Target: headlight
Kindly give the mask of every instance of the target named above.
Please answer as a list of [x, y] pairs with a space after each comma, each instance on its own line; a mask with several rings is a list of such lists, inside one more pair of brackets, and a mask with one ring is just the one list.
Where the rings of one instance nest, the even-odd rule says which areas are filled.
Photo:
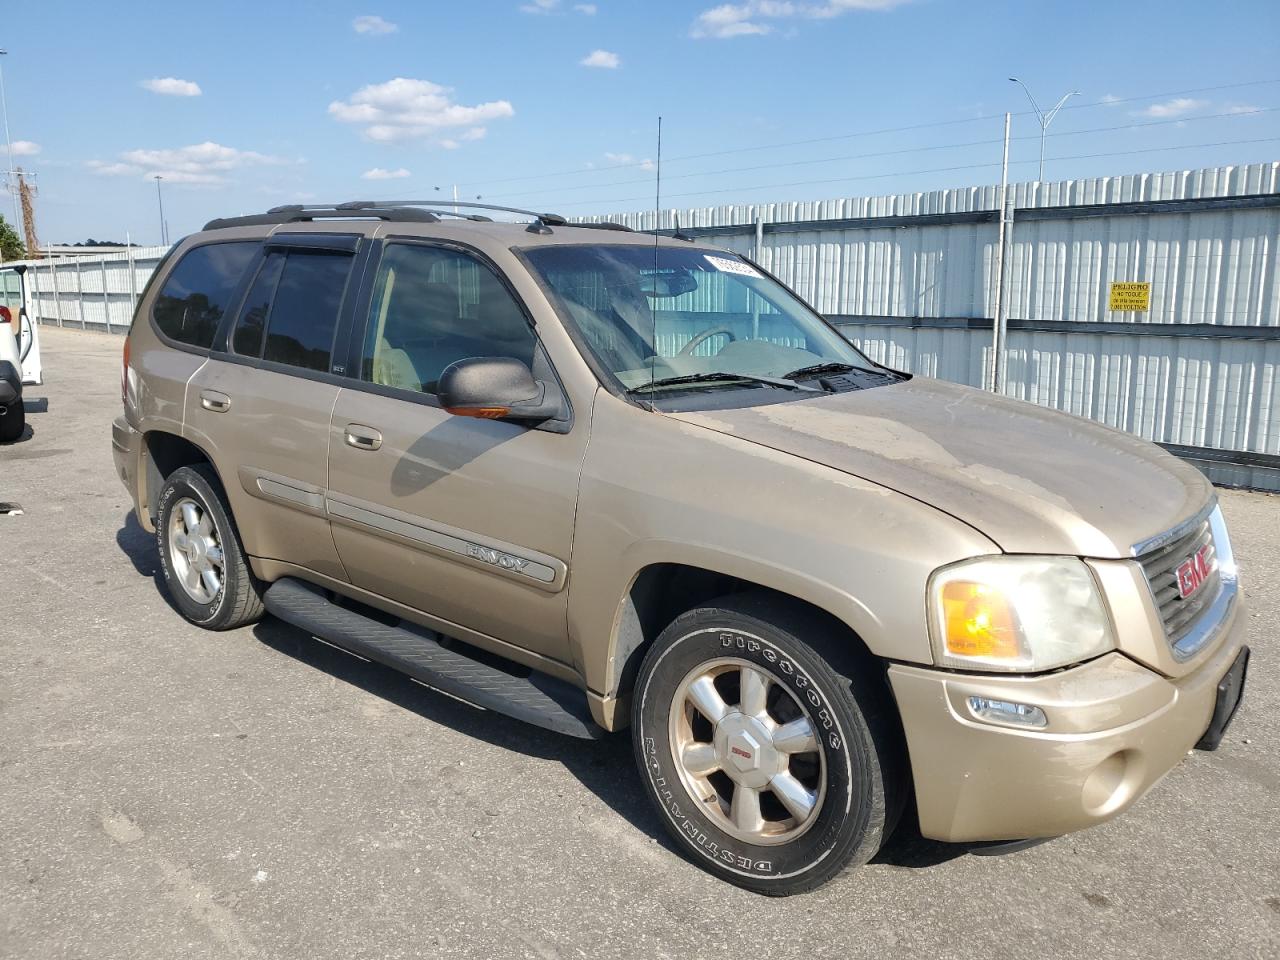
[[1115, 641], [1109, 617], [1090, 569], [1078, 558], [1003, 556], [961, 562], [933, 573], [929, 588], [930, 633], [937, 665], [965, 669], [1019, 672], [1035, 672], [1071, 664], [1115, 649]]

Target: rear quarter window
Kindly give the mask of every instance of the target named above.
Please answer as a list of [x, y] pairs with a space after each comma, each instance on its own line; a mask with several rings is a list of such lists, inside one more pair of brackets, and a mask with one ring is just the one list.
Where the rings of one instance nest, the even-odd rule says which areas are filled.
[[165, 280], [156, 301], [153, 313], [155, 325], [163, 335], [174, 341], [202, 349], [209, 349], [222, 318], [228, 308], [250, 262], [260, 245], [256, 240], [207, 244], [192, 248], [179, 261]]

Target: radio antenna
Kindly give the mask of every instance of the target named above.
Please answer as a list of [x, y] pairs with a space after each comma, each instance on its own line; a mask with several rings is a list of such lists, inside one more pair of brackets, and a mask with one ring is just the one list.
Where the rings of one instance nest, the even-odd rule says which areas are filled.
[[[661, 169], [662, 147], [662, 118], [659, 114], [657, 122], [657, 142], [655, 168], [655, 205], [653, 281], [655, 294], [657, 290], [658, 279], [660, 231], [661, 225]], [[649, 408], [654, 410], [653, 393], [653, 384], [656, 378], [656, 364], [658, 357], [658, 349], [656, 311], [656, 296], [648, 296], [652, 326], [651, 356], [649, 361], [650, 373]]]

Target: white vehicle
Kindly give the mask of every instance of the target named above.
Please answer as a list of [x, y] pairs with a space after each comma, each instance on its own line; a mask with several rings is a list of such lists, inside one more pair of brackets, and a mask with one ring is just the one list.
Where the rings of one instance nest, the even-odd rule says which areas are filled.
[[22, 399], [23, 384], [38, 384], [42, 382], [42, 374], [37, 329], [31, 322], [20, 302], [0, 304], [0, 443], [14, 442], [23, 435], [25, 424], [25, 412]]

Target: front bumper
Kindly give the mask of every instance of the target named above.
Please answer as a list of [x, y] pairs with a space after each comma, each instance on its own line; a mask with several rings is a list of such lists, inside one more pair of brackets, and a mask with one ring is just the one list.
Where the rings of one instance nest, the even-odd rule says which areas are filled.
[[[942, 841], [963, 842], [1056, 836], [1104, 822], [1128, 808], [1169, 772], [1204, 735], [1214, 717], [1218, 685], [1242, 650], [1245, 620], [1242, 602], [1236, 600], [1215, 650], [1194, 671], [1174, 679], [1168, 679], [1116, 652], [1066, 671], [1031, 677], [955, 673], [899, 664], [888, 669], [908, 742], [922, 835]], [[973, 696], [1039, 706], [1049, 720], [1045, 728], [1032, 730], [978, 720], [968, 711], [967, 700]]]

